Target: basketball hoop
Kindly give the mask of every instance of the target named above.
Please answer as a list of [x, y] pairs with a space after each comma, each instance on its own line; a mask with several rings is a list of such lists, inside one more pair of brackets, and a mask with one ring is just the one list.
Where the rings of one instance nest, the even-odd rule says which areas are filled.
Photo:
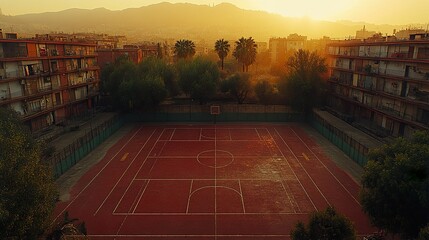
[[210, 108], [210, 114], [213, 115], [219, 115], [220, 113], [220, 106], [218, 105], [212, 105]]
[[210, 113], [213, 117], [214, 124], [216, 124], [216, 118], [220, 113], [220, 106], [218, 105], [214, 105], [210, 106]]

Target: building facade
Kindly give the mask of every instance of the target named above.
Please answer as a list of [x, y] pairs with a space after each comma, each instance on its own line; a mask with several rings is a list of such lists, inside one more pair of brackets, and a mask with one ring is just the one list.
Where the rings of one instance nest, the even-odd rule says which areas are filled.
[[122, 56], [126, 56], [128, 59], [136, 64], [140, 63], [143, 59], [142, 50], [138, 48], [134, 48], [130, 47], [129, 48], [119, 49], [98, 49], [97, 52], [97, 60], [99, 67], [103, 67], [107, 64], [114, 63], [116, 59]]
[[330, 70], [330, 77], [329, 81], [330, 91], [328, 106], [341, 117], [351, 122], [363, 130], [381, 137], [390, 136], [410, 136], [415, 130], [429, 130], [429, 38], [425, 36], [412, 36], [407, 40], [396, 40], [392, 38], [385, 38], [366, 40], [351, 40], [332, 42], [328, 44], [327, 51]]
[[286, 38], [270, 38], [269, 41], [269, 45], [268, 43], [269, 48], [271, 63], [274, 64], [284, 64], [289, 56], [295, 51], [299, 50], [300, 49], [305, 49], [306, 44], [307, 40], [307, 36], [303, 36], [296, 34], [291, 34]]
[[83, 114], [93, 107], [98, 98], [99, 90], [99, 68], [96, 61], [96, 44], [83, 41], [57, 41], [46, 38], [20, 39], [6, 39], [0, 38], [0, 107], [10, 107], [19, 113], [23, 120], [34, 133], [54, 124], [60, 124], [69, 118]]

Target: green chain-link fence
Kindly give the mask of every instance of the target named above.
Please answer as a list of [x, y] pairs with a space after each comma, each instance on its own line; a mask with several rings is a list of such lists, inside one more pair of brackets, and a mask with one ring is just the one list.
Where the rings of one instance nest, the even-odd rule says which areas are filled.
[[124, 119], [121, 115], [117, 115], [112, 118], [101, 124], [93, 128], [83, 136], [79, 138], [71, 144], [55, 153], [48, 161], [53, 168], [55, 178], [59, 177], [83, 158], [120, 128], [124, 123]]

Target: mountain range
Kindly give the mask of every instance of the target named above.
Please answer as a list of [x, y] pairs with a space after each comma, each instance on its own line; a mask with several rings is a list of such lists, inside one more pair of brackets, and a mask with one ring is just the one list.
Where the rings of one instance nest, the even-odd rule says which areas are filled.
[[308, 18], [298, 18], [286, 17], [261, 11], [245, 10], [228, 3], [224, 3], [214, 6], [179, 3], [174, 4], [166, 2], [137, 8], [130, 8], [116, 11], [100, 8], [90, 10], [80, 9], [70, 9], [62, 11], [12, 16], [0, 15], [0, 27], [6, 32], [14, 31], [23, 34], [33, 35], [37, 33], [49, 33], [54, 32], [75, 33], [79, 32], [104, 33], [112, 35], [126, 35], [130, 41], [148, 40], [153, 41], [164, 39], [175, 39], [184, 38], [194, 40], [199, 40], [203, 39], [211, 41], [218, 38], [233, 39], [251, 36], [258, 41], [267, 41], [271, 37], [286, 37], [290, 34], [295, 33], [313, 38], [320, 38], [325, 35], [334, 38], [347, 38], [366, 25], [366, 29], [383, 33], [392, 34], [393, 29], [401, 29], [407, 26], [379, 25], [360, 22], [340, 21], [334, 22], [313, 20]]

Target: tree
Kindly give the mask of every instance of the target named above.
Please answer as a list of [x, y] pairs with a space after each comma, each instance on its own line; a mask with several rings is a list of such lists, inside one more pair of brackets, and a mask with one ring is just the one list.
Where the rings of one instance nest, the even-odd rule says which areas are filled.
[[215, 94], [217, 87], [219, 79], [219, 72], [218, 68], [215, 63], [207, 59], [199, 57], [190, 62], [186, 62], [182, 61], [177, 64], [179, 75], [179, 84], [181, 88], [184, 93], [189, 95], [192, 99], [197, 99], [201, 104], [205, 102]]
[[139, 76], [144, 79], [148, 76], [155, 78], [157, 78], [162, 81], [164, 86], [168, 91], [168, 95], [171, 97], [177, 96], [180, 90], [178, 85], [173, 67], [171, 65], [167, 64], [165, 60], [153, 57], [149, 57], [142, 61], [138, 66]]
[[410, 139], [398, 138], [392, 142], [379, 148], [371, 150], [368, 155], [369, 161], [365, 167], [365, 171], [362, 179], [361, 202], [363, 209], [369, 216], [372, 223], [379, 228], [383, 229], [392, 234], [399, 234], [404, 238], [416, 238], [420, 229], [429, 223], [429, 132], [416, 132], [414, 136]]
[[282, 92], [293, 110], [307, 112], [314, 107], [322, 104], [326, 91], [326, 85], [323, 79], [322, 75], [327, 69], [324, 58], [320, 57], [316, 52], [310, 52], [306, 50], [299, 50], [288, 60], [287, 65], [289, 68], [289, 74], [282, 81], [279, 87], [281, 92]]
[[46, 230], [51, 221], [50, 216], [52, 215], [58, 196], [50, 167], [42, 163], [40, 146], [32, 137], [28, 129], [21, 124], [17, 113], [12, 110], [4, 108], [0, 108], [0, 216], [0, 239], [35, 239]]
[[130, 61], [122, 61], [118, 62], [107, 70], [103, 71], [102, 75], [105, 80], [103, 90], [110, 94], [111, 103], [117, 108], [131, 111], [136, 108], [147, 107], [151, 107], [156, 105], [163, 101], [169, 93], [172, 96], [177, 95], [179, 90], [172, 67], [166, 64], [164, 60], [154, 57], [146, 59], [138, 65], [137, 65]]
[[251, 90], [250, 75], [246, 74], [242, 73], [244, 74], [235, 74], [227, 79], [222, 81], [221, 88], [222, 92], [227, 92], [233, 96], [237, 101], [238, 104], [242, 104], [244, 102], [248, 95]]
[[148, 75], [141, 78], [137, 84], [137, 92], [141, 94], [140, 100], [142, 101], [142, 105], [149, 107], [157, 106], [160, 103], [165, 99], [168, 93], [165, 87], [163, 79], [159, 76], [153, 75]]
[[177, 58], [185, 59], [192, 58], [195, 54], [195, 45], [193, 41], [189, 40], [181, 39], [183, 40], [178, 40], [175, 44], [174, 49], [174, 53]]
[[421, 229], [419, 233], [418, 240], [428, 240], [429, 238], [429, 222], [428, 225], [427, 225], [423, 228]]
[[273, 98], [275, 94], [273, 85], [267, 80], [263, 80], [258, 82], [257, 83], [255, 86], [255, 93], [260, 103], [265, 104], [269, 104], [273, 102]]
[[242, 37], [242, 38], [235, 42], [235, 48], [233, 52], [233, 55], [242, 65], [243, 72], [248, 72], [248, 68], [251, 64], [255, 62], [256, 58], [257, 50], [257, 45], [252, 37], [246, 38]]
[[223, 71], [224, 67], [224, 60], [225, 58], [228, 54], [230, 50], [230, 46], [229, 42], [223, 39], [220, 39], [215, 42], [215, 50], [217, 53], [221, 61], [221, 68]]
[[320, 212], [313, 212], [310, 216], [309, 222], [306, 227], [304, 223], [300, 222], [297, 223], [294, 229], [292, 229], [291, 234], [293, 240], [306, 240], [310, 239], [327, 240], [356, 240], [355, 232], [354, 228], [350, 220], [344, 216], [336, 212], [336, 211], [333, 207], [329, 207], [325, 210]]
[[293, 56], [289, 58], [287, 62], [287, 66], [291, 69], [291, 72], [297, 75], [303, 79], [309, 79], [318, 77], [327, 71], [327, 67], [324, 58], [320, 57], [316, 52], [312, 52], [305, 50], [299, 49]]
[[114, 71], [110, 74], [106, 83], [106, 88], [110, 95], [112, 104], [116, 107], [120, 109], [125, 109], [131, 111], [135, 107], [139, 106], [139, 99], [140, 95], [135, 91], [136, 87], [136, 83], [138, 78], [138, 74], [136, 65], [130, 61], [126, 61], [114, 66]]

